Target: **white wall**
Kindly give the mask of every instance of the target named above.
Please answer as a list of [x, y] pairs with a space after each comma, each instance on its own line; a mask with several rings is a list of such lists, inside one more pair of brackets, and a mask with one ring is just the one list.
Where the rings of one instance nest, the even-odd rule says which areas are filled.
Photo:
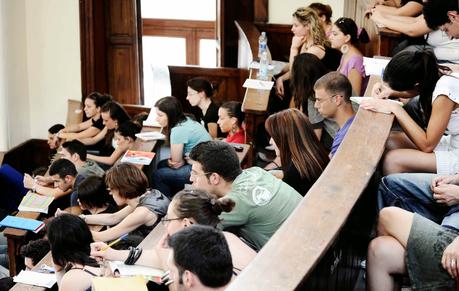
[[298, 8], [303, 6], [307, 6], [311, 3], [315, 2], [319, 2], [331, 5], [333, 12], [332, 20], [336, 20], [343, 15], [344, 7], [344, 0], [281, 0], [269, 0], [269, 23], [282, 24], [291, 24], [292, 19], [291, 18], [292, 13]]
[[[5, 63], [0, 61], [0, 151], [4, 151], [7, 149], [8, 139], [8, 133], [7, 128], [8, 130], [7, 115], [7, 104], [5, 82]], [[4, 49], [3, 49], [5, 42], [4, 36], [5, 34], [4, 23], [4, 19], [6, 14], [3, 8], [3, 2], [0, 2], [0, 60], [4, 60]]]
[[[45, 138], [49, 127], [56, 123], [65, 123], [68, 98], [81, 100], [80, 52], [78, 0], [0, 0], [3, 11], [2, 22], [5, 34], [4, 39], [4, 54], [0, 56], [0, 62], [5, 64], [5, 74], [0, 73], [0, 120], [5, 120], [2, 115], [2, 96], [1, 83], [5, 84], [6, 107], [8, 111], [8, 144], [10, 148], [30, 138]], [[0, 142], [3, 138], [1, 126], [0, 128]]]

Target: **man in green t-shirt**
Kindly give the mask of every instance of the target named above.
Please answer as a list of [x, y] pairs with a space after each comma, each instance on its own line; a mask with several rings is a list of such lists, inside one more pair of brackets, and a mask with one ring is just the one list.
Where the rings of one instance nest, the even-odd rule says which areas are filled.
[[291, 187], [264, 170], [256, 166], [242, 171], [236, 152], [230, 144], [219, 141], [209, 141], [198, 144], [191, 152], [190, 156], [192, 168], [190, 180], [195, 188], [207, 191], [219, 197], [230, 198], [236, 202], [235, 208], [231, 212], [220, 214], [223, 228], [232, 227], [239, 227], [241, 236], [259, 249], [263, 246], [288, 217], [300, 202], [302, 196]]

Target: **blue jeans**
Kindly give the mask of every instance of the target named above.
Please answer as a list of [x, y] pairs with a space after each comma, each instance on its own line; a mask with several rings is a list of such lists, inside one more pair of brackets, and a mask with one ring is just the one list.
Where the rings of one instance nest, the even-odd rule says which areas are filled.
[[420, 215], [443, 226], [453, 228], [459, 230], [459, 205], [450, 207], [444, 204], [437, 203], [433, 198], [433, 194], [430, 186], [432, 181], [436, 176], [436, 174], [418, 173], [403, 173], [399, 174], [394, 174], [383, 177], [379, 187], [377, 200], [378, 204], [378, 211], [385, 207], [392, 206], [396, 206], [406, 210]]
[[179, 191], [183, 189], [185, 184], [189, 183], [190, 180], [191, 166], [190, 164], [186, 164], [181, 167], [177, 169], [170, 168], [167, 164], [167, 160], [159, 162], [157, 169], [153, 173], [152, 179], [154, 188], [158, 190], [168, 197], [171, 198]]
[[0, 208], [12, 210], [17, 210], [17, 208], [25, 194], [28, 192], [28, 189], [24, 188], [23, 183], [24, 175], [12, 167], [7, 164], [5, 164], [0, 167], [0, 184], [2, 189], [0, 197]]

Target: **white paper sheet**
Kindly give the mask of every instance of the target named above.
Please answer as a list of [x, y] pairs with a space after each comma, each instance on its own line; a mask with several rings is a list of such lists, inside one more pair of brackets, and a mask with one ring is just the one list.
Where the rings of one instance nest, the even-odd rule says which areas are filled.
[[14, 277], [14, 282], [19, 283], [44, 287], [49, 288], [51, 288], [56, 282], [56, 278], [55, 274], [42, 273], [31, 271], [22, 270], [18, 275]]
[[271, 90], [271, 89], [275, 83], [271, 81], [263, 81], [255, 79], [248, 79], [244, 82], [243, 87], [248, 88], [262, 90]]
[[382, 76], [384, 70], [388, 63], [389, 63], [390, 59], [374, 58], [370, 58], [364, 57], [363, 63], [365, 68], [365, 72], [367, 76], [373, 75]]

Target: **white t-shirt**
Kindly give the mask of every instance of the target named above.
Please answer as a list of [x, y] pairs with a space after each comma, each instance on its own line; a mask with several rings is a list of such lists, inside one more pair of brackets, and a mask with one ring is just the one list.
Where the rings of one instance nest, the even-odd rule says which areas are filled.
[[459, 39], [450, 39], [445, 33], [440, 30], [436, 30], [427, 34], [427, 44], [432, 46], [434, 53], [438, 60], [459, 63]]
[[[459, 104], [459, 73], [451, 73], [453, 74], [443, 76], [439, 79], [433, 92], [432, 97], [432, 103], [434, 103], [437, 97], [441, 95], [444, 95], [457, 104]], [[450, 119], [447, 126], [446, 132], [449, 136], [449, 144], [447, 150], [451, 151], [452, 150], [459, 149], [459, 108], [452, 111]]]

